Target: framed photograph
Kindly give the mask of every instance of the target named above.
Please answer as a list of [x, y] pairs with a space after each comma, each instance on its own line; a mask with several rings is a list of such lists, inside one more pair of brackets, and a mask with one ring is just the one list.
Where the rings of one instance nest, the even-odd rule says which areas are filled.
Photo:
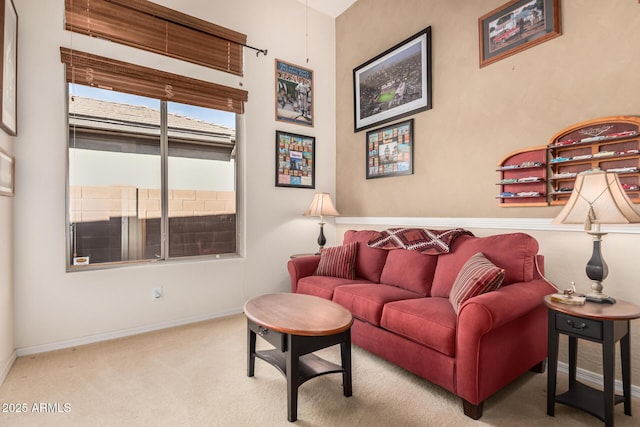
[[512, 0], [478, 19], [480, 49], [479, 54], [480, 68], [561, 35], [560, 12], [560, 0]]
[[276, 115], [276, 120], [291, 123], [313, 127], [313, 72], [312, 70], [301, 67], [276, 59], [275, 61], [276, 75], [276, 103], [275, 107]]
[[398, 119], [425, 110], [432, 108], [431, 69], [431, 27], [428, 27], [358, 67], [353, 70], [354, 90], [354, 117], [355, 132]]
[[282, 131], [276, 131], [276, 168], [275, 185], [280, 187], [315, 188], [315, 137], [306, 136]]
[[17, 83], [17, 33], [18, 19], [16, 10], [12, 0], [0, 0], [1, 4], [2, 17], [0, 20], [2, 27], [0, 34], [2, 41], [3, 52], [0, 60], [1, 64], [0, 69], [2, 73], [0, 81], [2, 97], [0, 104], [0, 126], [4, 131], [10, 135], [16, 135], [17, 131], [17, 95], [16, 91]]
[[367, 172], [366, 179], [403, 175], [413, 175], [413, 119], [412, 119], [367, 132], [366, 136], [367, 152], [367, 164], [366, 168]]
[[0, 195], [10, 196], [14, 196], [14, 187], [15, 167], [14, 158], [10, 156], [2, 150], [0, 150]]

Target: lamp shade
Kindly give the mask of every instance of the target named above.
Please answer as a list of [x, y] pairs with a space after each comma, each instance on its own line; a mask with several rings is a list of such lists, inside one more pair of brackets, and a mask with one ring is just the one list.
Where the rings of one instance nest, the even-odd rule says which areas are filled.
[[563, 209], [552, 222], [559, 224], [561, 223], [574, 224], [585, 223], [585, 230], [591, 230], [591, 224], [613, 224], [636, 223], [640, 222], [640, 214], [636, 209], [622, 187], [617, 174], [597, 169], [585, 171], [578, 174], [575, 183], [572, 194]]
[[333, 204], [329, 193], [315, 193], [314, 197], [311, 203], [308, 208], [303, 215], [306, 216], [317, 216], [321, 217], [326, 216], [339, 216], [340, 214], [336, 209]]

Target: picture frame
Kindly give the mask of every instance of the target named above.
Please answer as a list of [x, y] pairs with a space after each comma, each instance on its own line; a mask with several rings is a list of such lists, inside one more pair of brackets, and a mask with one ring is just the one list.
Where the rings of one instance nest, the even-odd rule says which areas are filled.
[[314, 124], [313, 119], [314, 114], [313, 101], [313, 70], [302, 67], [277, 59], [275, 61], [275, 108], [276, 120], [284, 122], [313, 127]]
[[353, 71], [354, 99], [354, 128], [356, 132], [420, 112], [432, 108], [431, 65], [431, 27], [427, 27], [403, 41], [357, 67]]
[[8, 134], [14, 136], [17, 134], [17, 38], [18, 17], [16, 10], [12, 0], [0, 0], [2, 4], [0, 10], [2, 14], [0, 21], [1, 28], [0, 35], [3, 50], [0, 59], [0, 71], [2, 75], [0, 79], [0, 90], [2, 95], [0, 105], [0, 127]]
[[315, 186], [315, 137], [302, 135], [278, 130], [276, 132], [276, 164], [275, 185], [279, 187], [309, 188], [314, 190]]
[[13, 196], [15, 191], [15, 163], [14, 158], [4, 151], [5, 150], [0, 149], [0, 195], [9, 196]]
[[366, 147], [367, 151], [366, 162], [366, 179], [413, 174], [413, 152], [414, 130], [414, 119], [410, 119], [405, 121], [397, 123], [366, 132]]
[[481, 68], [505, 58], [557, 37], [561, 35], [560, 0], [513, 0], [480, 17], [478, 21], [479, 37], [479, 64]]

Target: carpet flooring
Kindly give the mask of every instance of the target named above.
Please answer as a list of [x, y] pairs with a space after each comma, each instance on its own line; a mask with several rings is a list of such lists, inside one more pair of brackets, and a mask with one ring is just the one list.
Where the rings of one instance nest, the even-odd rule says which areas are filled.
[[[342, 393], [341, 375], [333, 374], [315, 378], [302, 385], [299, 390], [298, 419], [294, 424], [287, 422], [285, 378], [274, 368], [261, 360], [256, 360], [255, 377], [246, 377], [246, 320], [242, 314], [105, 342], [18, 358], [0, 389], [0, 426], [289, 426], [510, 426], [602, 426], [601, 420], [578, 410], [557, 403], [555, 417], [546, 416], [546, 374], [528, 373], [486, 400], [482, 419], [475, 421], [463, 415], [461, 400], [448, 392], [355, 346], [352, 353], [353, 373], [353, 397], [345, 398]], [[640, 425], [640, 415], [629, 417], [624, 415], [622, 405], [617, 405], [615, 424], [620, 427]], [[339, 347], [335, 346], [317, 353], [323, 357], [339, 363]], [[558, 391], [566, 391], [566, 375], [559, 374]], [[270, 347], [258, 338], [258, 348]], [[634, 399], [634, 410], [639, 410], [638, 401]]]

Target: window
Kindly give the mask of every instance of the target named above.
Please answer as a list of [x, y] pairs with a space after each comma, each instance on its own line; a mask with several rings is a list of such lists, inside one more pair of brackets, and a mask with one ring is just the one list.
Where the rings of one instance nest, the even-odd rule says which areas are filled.
[[235, 113], [178, 103], [77, 84], [69, 82], [69, 169], [68, 173], [69, 197], [69, 266], [102, 264], [236, 253], [236, 212]]

